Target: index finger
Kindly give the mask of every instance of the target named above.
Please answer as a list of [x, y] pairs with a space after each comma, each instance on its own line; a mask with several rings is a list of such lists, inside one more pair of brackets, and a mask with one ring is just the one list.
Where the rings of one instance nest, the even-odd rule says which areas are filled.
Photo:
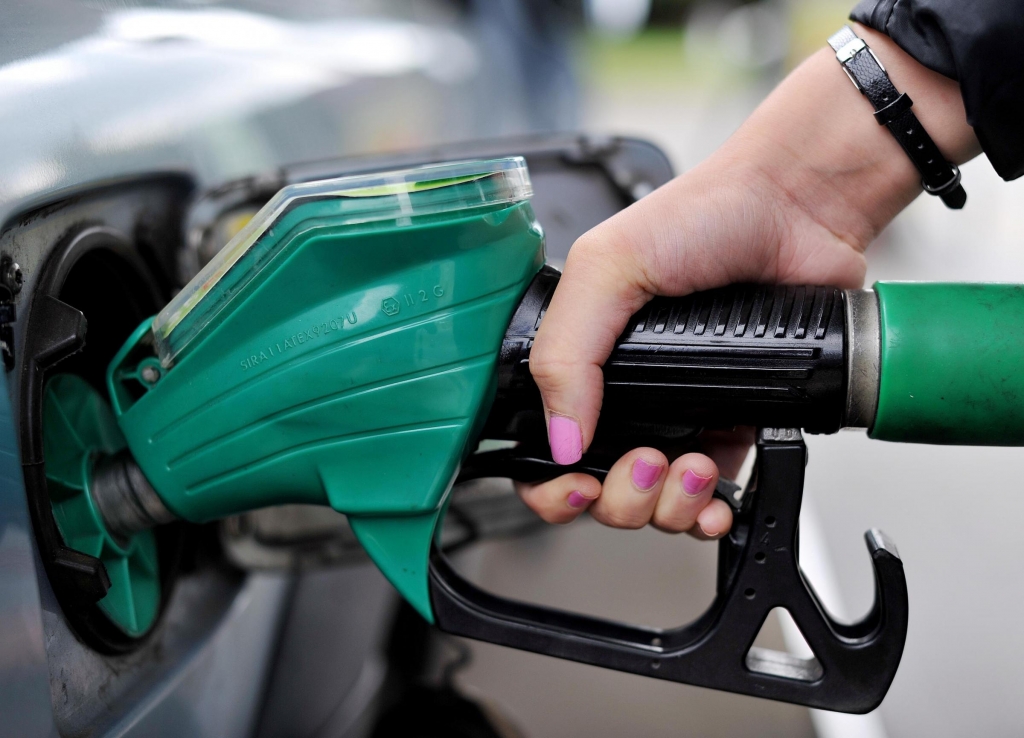
[[642, 276], [628, 250], [609, 243], [604, 225], [578, 239], [570, 251], [565, 269], [538, 330], [530, 359], [531, 373], [540, 390], [548, 420], [549, 438], [554, 460], [562, 465], [576, 463], [593, 438], [603, 397], [603, 366], [630, 317], [650, 299], [651, 295], [642, 284]]

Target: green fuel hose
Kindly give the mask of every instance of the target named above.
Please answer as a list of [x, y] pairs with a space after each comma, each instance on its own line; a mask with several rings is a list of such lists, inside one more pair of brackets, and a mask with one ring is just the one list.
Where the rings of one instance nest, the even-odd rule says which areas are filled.
[[984, 284], [879, 282], [873, 287], [878, 297], [880, 336], [880, 375], [877, 410], [869, 436], [879, 440], [933, 444], [1015, 446], [1024, 444], [1024, 286], [1009, 284]]

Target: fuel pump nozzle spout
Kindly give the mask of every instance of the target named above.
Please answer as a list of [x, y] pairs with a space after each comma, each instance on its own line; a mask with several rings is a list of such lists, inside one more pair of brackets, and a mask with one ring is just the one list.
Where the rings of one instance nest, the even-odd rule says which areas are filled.
[[100, 459], [93, 468], [89, 492], [106, 528], [114, 535], [123, 538], [142, 531], [178, 520], [177, 516], [169, 511], [161, 498], [150, 484], [128, 450], [123, 450], [114, 455]]

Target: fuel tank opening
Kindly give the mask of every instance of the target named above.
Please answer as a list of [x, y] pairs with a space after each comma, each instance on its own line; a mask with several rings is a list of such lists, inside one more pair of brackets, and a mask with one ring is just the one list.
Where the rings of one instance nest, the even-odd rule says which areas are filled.
[[[22, 376], [22, 441], [37, 463], [26, 466], [26, 482], [41, 551], [56, 596], [67, 619], [82, 640], [100, 652], [115, 653], [131, 650], [152, 630], [168, 597], [179, 557], [181, 534], [173, 526], [160, 531], [134, 530], [131, 524], [108, 526], [103, 510], [126, 476], [121, 453], [126, 445], [109, 406], [105, 384], [106, 366], [138, 322], [155, 313], [164, 301], [144, 261], [121, 233], [102, 226], [87, 226], [61, 241], [44, 264], [31, 297], [23, 359], [26, 369]], [[147, 506], [142, 512], [161, 522], [167, 518]], [[97, 500], [95, 487], [105, 493]]]

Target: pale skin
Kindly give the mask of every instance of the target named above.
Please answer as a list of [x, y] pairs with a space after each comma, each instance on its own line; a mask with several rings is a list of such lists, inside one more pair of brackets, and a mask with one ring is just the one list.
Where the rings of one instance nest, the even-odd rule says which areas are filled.
[[[655, 295], [679, 296], [736, 282], [820, 284], [848, 288], [861, 287], [866, 271], [865, 250], [882, 229], [921, 192], [919, 173], [888, 131], [874, 121], [870, 103], [856, 90], [828, 48], [823, 48], [790, 74], [715, 155], [583, 235], [571, 248], [561, 280], [533, 346], [530, 367], [544, 399], [554, 459], [571, 465], [590, 444], [599, 419], [603, 390], [602, 367], [630, 316]], [[639, 528], [649, 524], [667, 532], [687, 532], [701, 539], [716, 539], [728, 532], [733, 519], [728, 505], [711, 497], [720, 474], [735, 476], [753, 437], [749, 429], [705, 437], [704, 450], [671, 460], [654, 448], [637, 448], [618, 459], [603, 484], [593, 477], [573, 472], [539, 485], [519, 485], [524, 502], [548, 523], [569, 523], [586, 510], [601, 523], [618, 528]], [[897, 89], [910, 94], [916, 114], [947, 159], [959, 165], [980, 153], [980, 146], [966, 119], [958, 84], [916, 62], [885, 35], [853, 23], [886, 68]]]

